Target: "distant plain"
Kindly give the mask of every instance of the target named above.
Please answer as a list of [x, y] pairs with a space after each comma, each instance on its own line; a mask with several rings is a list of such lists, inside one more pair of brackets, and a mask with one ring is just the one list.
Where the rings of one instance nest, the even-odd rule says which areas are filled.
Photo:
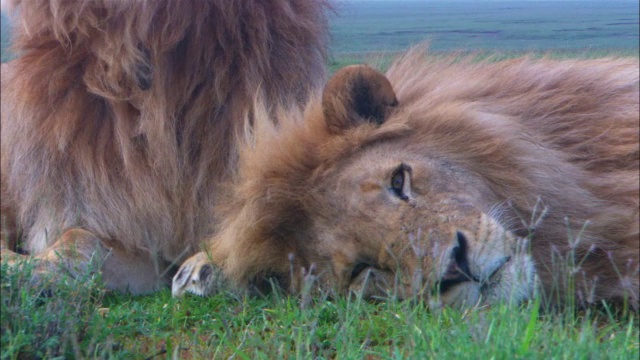
[[431, 41], [431, 48], [436, 51], [448, 51], [464, 49], [512, 51], [569, 50], [587, 50], [608, 49], [622, 51], [638, 51], [639, 39], [639, 5], [638, 1], [438, 1], [401, 0], [397, 1], [344, 1], [337, 4], [337, 15], [331, 18], [332, 38], [331, 49], [334, 54], [380, 51], [399, 51], [426, 40]]

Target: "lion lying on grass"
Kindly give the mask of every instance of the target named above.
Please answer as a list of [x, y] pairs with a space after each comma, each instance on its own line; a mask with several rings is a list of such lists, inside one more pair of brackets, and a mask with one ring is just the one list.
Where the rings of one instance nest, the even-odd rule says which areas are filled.
[[185, 258], [199, 250], [200, 240], [210, 235], [213, 210], [218, 198], [218, 185], [235, 168], [237, 139], [253, 120], [252, 107], [257, 95], [269, 102], [306, 102], [309, 90], [325, 81], [325, 50], [328, 28], [325, 15], [326, 3], [320, 0], [254, 1], [200, 0], [106, 0], [40, 1], [13, 1], [16, 13], [14, 51], [20, 58], [2, 66], [2, 153], [1, 168], [3, 232], [3, 260], [15, 259], [16, 247], [38, 259], [38, 274], [58, 273], [61, 265], [73, 275], [85, 271], [91, 260], [101, 267], [106, 287], [140, 293], [167, 286], [176, 268]]
[[165, 286], [182, 260], [193, 254], [173, 277], [173, 293], [213, 294], [224, 284], [241, 289], [268, 290], [273, 283], [294, 294], [311, 286], [343, 293], [354, 290], [364, 297], [418, 297], [437, 304], [452, 305], [522, 301], [532, 296], [539, 278], [546, 301], [561, 304], [569, 294], [585, 305], [605, 300], [638, 304], [638, 111], [638, 60], [618, 59], [583, 61], [518, 60], [496, 63], [425, 59], [418, 48], [397, 61], [384, 77], [367, 67], [350, 67], [338, 72], [302, 112], [297, 104], [306, 102], [309, 89], [323, 78], [326, 25], [320, 1], [256, 2], [212, 0], [107, 1], [87, 0], [72, 2], [17, 2], [22, 19], [15, 46], [21, 57], [2, 68], [2, 208], [4, 237], [10, 241], [2, 256], [12, 262], [17, 243], [37, 261], [38, 278], [65, 270], [73, 276], [99, 265], [107, 288], [143, 293]]
[[217, 211], [216, 234], [205, 242], [206, 250], [185, 261], [173, 280], [173, 295], [190, 292], [202, 295], [215, 293], [225, 281], [238, 288], [268, 289], [273, 282], [293, 293], [310, 286], [344, 293], [352, 290], [366, 297], [418, 297], [442, 305], [492, 304], [499, 301], [518, 302], [530, 298], [540, 282], [544, 301], [561, 305], [569, 295], [583, 306], [606, 300], [638, 307], [639, 273], [639, 104], [637, 59], [568, 60], [564, 61], [521, 59], [494, 63], [425, 58], [420, 47], [397, 60], [388, 71], [386, 77], [365, 66], [348, 67], [335, 74], [320, 96], [311, 101], [304, 112], [291, 110], [279, 113], [274, 123], [266, 111], [256, 118], [254, 131], [241, 148], [237, 171]]

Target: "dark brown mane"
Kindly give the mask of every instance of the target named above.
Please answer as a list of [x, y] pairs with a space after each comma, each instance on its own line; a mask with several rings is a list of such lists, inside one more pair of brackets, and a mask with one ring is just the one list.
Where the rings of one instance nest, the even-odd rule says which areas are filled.
[[304, 102], [310, 89], [324, 82], [328, 3], [313, 0], [265, 1], [191, 0], [116, 1], [104, 0], [58, 1], [24, 1], [13, 1], [16, 12], [14, 50], [20, 57], [2, 68], [2, 185], [3, 215], [16, 212], [27, 250], [34, 254], [44, 251], [62, 230], [78, 226], [133, 252], [147, 252], [169, 262], [197, 249], [200, 239], [210, 232], [217, 185], [235, 167], [237, 137], [251, 124], [254, 100], [259, 97], [271, 104]]

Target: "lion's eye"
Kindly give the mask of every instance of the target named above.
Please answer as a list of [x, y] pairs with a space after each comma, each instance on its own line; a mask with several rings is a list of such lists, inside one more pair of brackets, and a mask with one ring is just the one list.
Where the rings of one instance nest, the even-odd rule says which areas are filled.
[[404, 183], [404, 172], [402, 171], [397, 171], [393, 176], [391, 182], [391, 186], [393, 190], [399, 193], [401, 193], [403, 189]]
[[393, 173], [391, 178], [390, 185], [390, 190], [398, 197], [403, 200], [408, 200], [408, 194], [407, 196], [410, 168], [410, 167], [402, 163]]

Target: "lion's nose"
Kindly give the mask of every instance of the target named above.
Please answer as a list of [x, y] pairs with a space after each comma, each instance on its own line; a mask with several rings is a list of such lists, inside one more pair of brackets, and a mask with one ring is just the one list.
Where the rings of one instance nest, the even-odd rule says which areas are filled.
[[457, 267], [457, 270], [464, 274], [470, 274], [469, 268], [468, 257], [468, 242], [465, 235], [461, 231], [456, 231], [456, 239], [457, 245], [452, 250], [451, 256], [455, 266]]
[[479, 282], [479, 279], [470, 272], [468, 258], [468, 240], [462, 231], [456, 231], [455, 236], [456, 236], [455, 243], [451, 251], [450, 260], [445, 273], [439, 282], [439, 289], [442, 294], [455, 285], [463, 282], [472, 281]]

